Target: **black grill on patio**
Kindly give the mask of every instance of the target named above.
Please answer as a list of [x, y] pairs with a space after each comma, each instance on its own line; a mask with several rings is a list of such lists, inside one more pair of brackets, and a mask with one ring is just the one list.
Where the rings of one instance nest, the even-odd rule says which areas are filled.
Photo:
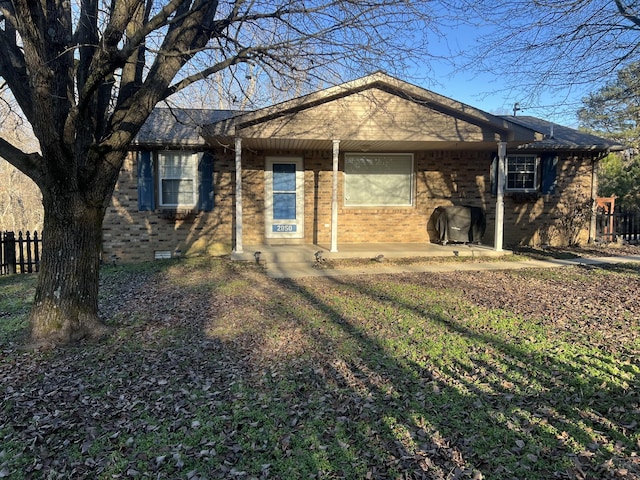
[[442, 206], [435, 209], [433, 216], [434, 225], [437, 232], [439, 241], [444, 245], [451, 242], [458, 243], [481, 243], [486, 227], [486, 220], [484, 212], [480, 207], [462, 206], [454, 206], [442, 207]]

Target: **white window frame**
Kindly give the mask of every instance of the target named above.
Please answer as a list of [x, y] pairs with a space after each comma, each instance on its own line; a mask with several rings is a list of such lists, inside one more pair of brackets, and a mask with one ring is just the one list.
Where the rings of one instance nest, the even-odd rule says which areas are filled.
[[[410, 153], [345, 153], [344, 162], [344, 205], [347, 207], [384, 207], [388, 208], [403, 207], [408, 207], [413, 206], [415, 193], [415, 178], [414, 155]], [[408, 175], [409, 188], [407, 201], [398, 203], [376, 202], [360, 202], [350, 198], [351, 194], [349, 182], [350, 178], [354, 178], [354, 173], [350, 172], [348, 163], [351, 158], [370, 158], [406, 158], [410, 159], [410, 165]]]
[[[188, 151], [170, 150], [158, 152], [157, 156], [158, 166], [158, 203], [160, 208], [193, 208], [197, 205], [198, 187], [198, 166], [200, 154]], [[192, 202], [188, 203], [165, 203], [163, 196], [163, 180], [192, 180], [193, 184], [193, 189]], [[184, 175], [180, 176], [163, 176], [163, 161], [172, 156], [177, 156], [192, 161], [191, 171], [189, 176]]]
[[[540, 165], [540, 157], [536, 155], [508, 155], [506, 159], [505, 178], [505, 191], [512, 192], [534, 192], [539, 189], [540, 181], [539, 175]], [[509, 186], [509, 173], [524, 174], [528, 175], [532, 173], [533, 175], [533, 182], [532, 186], [522, 187], [513, 187]], [[511, 163], [517, 159], [533, 159], [533, 172], [527, 170], [517, 171], [510, 169]]]

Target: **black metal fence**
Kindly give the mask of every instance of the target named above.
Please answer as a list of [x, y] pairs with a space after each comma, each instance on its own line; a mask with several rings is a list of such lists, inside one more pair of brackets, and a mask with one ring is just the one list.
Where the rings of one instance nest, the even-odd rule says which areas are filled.
[[597, 240], [605, 242], [614, 242], [622, 240], [631, 243], [640, 243], [640, 211], [621, 211], [612, 213], [598, 212], [596, 217], [597, 233]]
[[16, 237], [15, 232], [0, 232], [0, 275], [31, 273], [39, 271], [40, 259], [40, 253], [42, 249], [42, 241], [37, 232], [31, 233], [27, 231], [25, 235], [20, 231]]

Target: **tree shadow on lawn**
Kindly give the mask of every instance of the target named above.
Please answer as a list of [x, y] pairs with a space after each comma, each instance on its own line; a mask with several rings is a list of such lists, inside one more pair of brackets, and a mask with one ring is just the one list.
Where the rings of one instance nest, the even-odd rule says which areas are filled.
[[106, 478], [114, 475], [204, 478], [612, 478], [626, 468], [629, 475], [639, 475], [630, 451], [637, 447], [638, 364], [615, 365], [615, 356], [585, 351], [560, 342], [549, 352], [540, 336], [520, 337], [518, 328], [502, 336], [508, 312], [490, 312], [497, 325], [482, 323], [487, 312], [461, 300], [453, 303], [419, 282], [420, 277], [345, 277], [338, 279], [275, 281], [255, 267], [216, 262], [198, 268], [178, 263], [142, 276], [119, 277], [102, 306], [111, 313], [117, 333], [106, 343], [32, 356], [18, 356], [8, 368], [0, 363], [3, 382], [0, 436], [4, 440], [0, 471], [19, 472], [9, 478], [36, 476], [46, 469], [62, 478]]
[[[404, 294], [391, 294], [383, 282], [377, 284], [369, 279], [333, 279], [331, 287], [344, 296], [349, 291], [418, 318], [418, 322], [408, 322], [405, 339], [399, 342], [391, 341], [378, 333], [379, 324], [352, 317], [320, 288], [299, 287], [295, 282], [286, 282], [288, 288], [304, 294], [309, 302], [348, 334], [358, 345], [357, 361], [343, 362], [338, 376], [353, 378], [366, 385], [366, 391], [378, 400], [377, 409], [385, 413], [386, 436], [393, 434], [402, 445], [406, 471], [420, 472], [428, 462], [434, 448], [423, 448], [426, 440], [444, 437], [455, 453], [452, 458], [462, 476], [476, 468], [489, 478], [546, 478], [557, 476], [604, 478], [618, 474], [640, 474], [640, 469], [634, 452], [638, 447], [637, 416], [639, 412], [637, 364], [615, 369], [622, 381], [616, 381], [606, 363], [563, 342], [548, 352], [549, 343], [541, 338], [514, 338], [512, 342], [504, 341], [502, 334], [483, 331], [475, 322], [477, 315], [470, 306], [467, 311], [435, 312], [418, 296], [409, 302]], [[439, 329], [442, 342], [447, 337], [459, 337], [458, 345], [449, 345], [453, 349], [468, 349], [450, 355], [443, 349], [441, 357], [420, 357], [421, 345], [411, 345], [412, 328], [425, 321]], [[372, 372], [391, 386], [396, 402], [390, 404], [388, 390], [380, 389], [379, 381], [369, 381]], [[312, 328], [309, 332], [321, 344], [331, 342]], [[385, 315], [382, 307], [370, 315]], [[396, 326], [402, 328], [402, 320]]]

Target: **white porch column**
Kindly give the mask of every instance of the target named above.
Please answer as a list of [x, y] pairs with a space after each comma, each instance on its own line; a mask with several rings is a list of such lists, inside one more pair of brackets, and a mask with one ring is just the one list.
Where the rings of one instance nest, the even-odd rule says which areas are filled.
[[340, 140], [333, 139], [333, 167], [332, 190], [332, 199], [331, 222], [331, 243], [330, 252], [338, 252], [337, 242], [338, 232], [338, 174], [339, 148]]
[[498, 149], [497, 182], [497, 192], [496, 205], [495, 222], [494, 245], [496, 251], [503, 251], [504, 220], [504, 197], [505, 175], [506, 142], [498, 142]]
[[235, 140], [235, 219], [235, 244], [233, 249], [235, 253], [243, 253], [243, 243], [242, 236], [243, 230], [242, 207], [242, 139], [237, 137]]

